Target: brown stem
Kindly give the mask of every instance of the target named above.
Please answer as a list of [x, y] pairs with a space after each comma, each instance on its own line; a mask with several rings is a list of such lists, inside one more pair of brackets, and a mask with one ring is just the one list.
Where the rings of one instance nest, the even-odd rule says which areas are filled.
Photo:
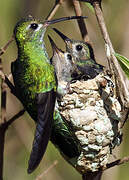
[[42, 180], [43, 176], [45, 176], [51, 169], [57, 165], [58, 161], [56, 159], [53, 164], [40, 175], [35, 179], [38, 180]]
[[102, 175], [102, 172], [106, 170], [115, 166], [116, 166], [129, 162], [129, 156], [125, 157], [121, 159], [119, 159], [110, 163], [105, 166], [107, 167], [103, 167], [103, 169], [98, 172], [92, 173], [94, 172], [89, 172], [83, 175], [82, 178], [84, 180], [100, 180]]
[[[2, 77], [0, 80], [0, 93], [1, 99], [0, 106], [1, 116], [0, 125], [2, 125], [2, 123], [6, 122], [6, 91], [3, 85], [4, 84], [2, 80]], [[5, 138], [5, 134], [6, 130], [5, 126], [2, 128], [0, 128], [0, 180], [4, 179], [3, 178], [3, 170], [4, 156], [4, 152]], [[0, 59], [0, 71], [4, 70], [3, 69], [2, 63], [2, 59]]]
[[102, 10], [99, 3], [97, 2], [93, 2], [93, 5], [97, 19], [99, 25], [105, 42], [108, 47], [110, 51], [110, 58], [109, 56], [107, 57], [109, 60], [112, 66], [115, 71], [115, 74], [117, 78], [116, 77], [117, 81], [117, 86], [119, 90], [119, 94], [123, 107], [129, 108], [129, 93], [127, 88], [122, 74], [121, 71], [119, 64], [115, 56], [114, 55], [115, 51], [114, 50], [108, 33], [107, 30], [104, 19], [103, 15]]
[[[82, 19], [79, 19], [77, 20], [78, 24], [81, 34], [82, 37], [84, 41], [89, 42], [89, 38], [86, 26], [84, 19], [80, 18]], [[73, 0], [73, 2], [75, 13], [77, 16], [82, 16], [82, 11], [80, 6], [80, 2], [76, 0]]]
[[25, 113], [25, 109], [23, 109], [16, 114], [10, 119], [6, 122], [7, 126], [10, 126], [14, 121], [20, 117]]
[[119, 159], [108, 164], [107, 164], [105, 168], [102, 169], [105, 170], [113, 167], [117, 165], [117, 166], [123, 164], [127, 162], [129, 162], [129, 156], [128, 156], [126, 157], [125, 157], [121, 159]]
[[1, 121], [2, 123], [6, 122], [6, 103], [7, 95], [6, 88], [4, 88], [4, 83], [2, 83], [2, 89], [1, 102]]
[[55, 14], [60, 6], [63, 2], [63, 0], [56, 0], [55, 3], [55, 4], [48, 15], [45, 19], [47, 20], [51, 20], [52, 18]]
[[5, 140], [5, 136], [6, 128], [4, 127], [0, 127], [0, 180], [3, 180], [3, 170], [4, 156], [4, 150]]
[[3, 55], [8, 47], [14, 39], [14, 36], [12, 36], [10, 40], [7, 42], [5, 46], [0, 49], [0, 56]]
[[[4, 82], [3, 83], [1, 78], [1, 86], [0, 84], [1, 90], [0, 88], [1, 92], [1, 106], [0, 104], [1, 110], [1, 116], [0, 131], [0, 180], [3, 180], [3, 171], [4, 155], [5, 140], [5, 136], [7, 131], [8, 126], [11, 125], [12, 122], [24, 114], [25, 110], [20, 111], [20, 112], [13, 117], [8, 121], [6, 121], [6, 88]], [[5, 79], [5, 81], [9, 86], [12, 89], [13, 95], [15, 91], [13, 86], [6, 76], [5, 77], [4, 75], [2, 71], [2, 61], [0, 61], [0, 71], [2, 76], [0, 77], [3, 77], [3, 75]]]
[[14, 86], [11, 82], [6, 75], [4, 77], [4, 81], [10, 89], [12, 94], [18, 98], [20, 100], [17, 94]]
[[17, 119], [24, 114], [25, 110], [24, 109], [22, 110], [11, 118], [11, 119], [5, 122], [0, 125], [0, 180], [3, 180], [3, 170], [4, 156], [4, 152], [5, 140], [5, 136], [8, 128], [12, 123], [13, 122]]

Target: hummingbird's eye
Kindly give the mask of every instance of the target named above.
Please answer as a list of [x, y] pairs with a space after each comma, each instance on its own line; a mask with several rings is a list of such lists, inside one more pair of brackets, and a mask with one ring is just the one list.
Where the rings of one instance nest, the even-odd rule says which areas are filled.
[[81, 51], [83, 47], [81, 46], [83, 45], [77, 45], [76, 48], [77, 51]]
[[38, 28], [38, 24], [34, 23], [33, 22], [30, 26], [30, 28], [33, 28], [31, 29], [36, 30]]
[[72, 60], [72, 56], [69, 54], [67, 54], [67, 58], [70, 60]]

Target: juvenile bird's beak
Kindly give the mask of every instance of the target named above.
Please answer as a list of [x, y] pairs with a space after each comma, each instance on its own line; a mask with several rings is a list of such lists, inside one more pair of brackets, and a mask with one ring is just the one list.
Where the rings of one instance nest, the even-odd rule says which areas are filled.
[[70, 42], [71, 45], [72, 41], [72, 40], [66, 36], [61, 32], [55, 28], [52, 29], [63, 39], [67, 46]]
[[65, 53], [60, 49], [58, 48], [50, 36], [48, 35], [49, 40], [51, 44], [53, 50], [53, 54], [56, 53], [59, 55]]

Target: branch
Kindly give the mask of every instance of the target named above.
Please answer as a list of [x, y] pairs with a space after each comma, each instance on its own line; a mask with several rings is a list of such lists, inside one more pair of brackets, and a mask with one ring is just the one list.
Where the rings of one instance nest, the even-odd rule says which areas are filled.
[[25, 109], [23, 109], [16, 114], [10, 119], [6, 122], [7, 127], [9, 127], [14, 121], [20, 117], [25, 113]]
[[5, 135], [6, 129], [4, 127], [0, 127], [0, 180], [3, 180], [3, 170], [4, 156], [4, 149], [5, 139]]
[[14, 39], [14, 36], [12, 36], [10, 40], [7, 42], [5, 46], [0, 49], [0, 56], [3, 55], [8, 47]]
[[7, 94], [5, 86], [4, 88], [4, 84], [2, 81], [2, 89], [1, 102], [1, 121], [2, 123], [6, 122], [6, 104]]
[[47, 174], [51, 169], [57, 165], [58, 161], [56, 159], [53, 164], [46, 170], [40, 175], [35, 179], [38, 180], [42, 180], [43, 176]]
[[[5, 121], [6, 123], [6, 91], [4, 87], [4, 84], [2, 78], [0, 80], [0, 98], [1, 96], [0, 109], [1, 113], [0, 124], [4, 123]], [[4, 144], [5, 140], [5, 133], [6, 129], [4, 128], [0, 128], [0, 179], [2, 180], [3, 178], [3, 171], [4, 155], [4, 148], [5, 142]], [[3, 69], [2, 63], [2, 59], [0, 59], [0, 71], [4, 70]]]
[[102, 172], [106, 170], [115, 166], [116, 166], [129, 162], [129, 156], [125, 157], [121, 159], [119, 159], [110, 163], [105, 166], [107, 167], [103, 167], [102, 170], [99, 171], [94, 173], [93, 172], [89, 172], [83, 175], [83, 180], [100, 180], [101, 176], [102, 176]]
[[104, 19], [103, 15], [102, 10], [99, 3], [95, 1], [94, 3], [93, 1], [93, 6], [95, 11], [96, 17], [101, 30], [102, 35], [106, 44], [109, 49], [110, 53], [107, 57], [112, 66], [115, 71], [115, 75], [117, 80], [117, 86], [119, 89], [119, 95], [121, 99], [122, 104], [124, 108], [129, 108], [129, 93], [125, 83], [123, 75], [122, 75], [120, 67], [118, 62], [115, 56], [114, 55], [115, 51], [114, 50], [108, 33], [107, 30]]
[[[78, 25], [83, 39], [85, 40], [83, 41], [89, 42], [89, 38], [88, 33], [84, 19], [81, 18], [81, 19], [76, 20], [78, 21]], [[77, 16], [82, 16], [82, 11], [80, 6], [80, 2], [76, 0], [73, 0], [73, 2], [75, 13]]]
[[56, 0], [55, 3], [55, 4], [48, 15], [45, 19], [47, 20], [51, 20], [52, 18], [55, 14], [60, 6], [63, 2], [63, 0]]
[[[1, 99], [0, 108], [1, 106], [1, 115], [0, 132], [0, 180], [3, 180], [3, 172], [4, 156], [4, 151], [5, 141], [5, 137], [7, 130], [9, 126], [10, 125], [18, 118], [23, 115], [25, 111], [24, 109], [17, 114], [13, 116], [10, 120], [6, 121], [6, 90], [5, 83], [7, 83], [7, 85], [11, 88], [11, 92], [15, 95], [15, 89], [11, 82], [8, 79], [4, 74], [2, 70], [3, 70], [2, 67], [2, 62], [0, 58], [0, 74], [1, 78], [0, 81]], [[8, 45], [6, 45], [4, 49], [6, 49]], [[5, 80], [5, 82], [1, 82], [4, 80]], [[3, 53], [5, 52], [3, 51], [2, 51]], [[7, 44], [9, 44], [8, 42]]]
[[125, 163], [129, 162], [129, 156], [125, 157], [121, 159], [119, 159], [108, 164], [107, 164], [105, 168], [102, 169], [105, 170], [106, 170], [113, 167], [117, 165], [117, 166]]
[[6, 121], [0, 125], [0, 180], [3, 180], [3, 170], [4, 156], [4, 152], [5, 138], [6, 133], [9, 126], [17, 119], [24, 114], [25, 110], [24, 109], [22, 110], [11, 118], [10, 120]]

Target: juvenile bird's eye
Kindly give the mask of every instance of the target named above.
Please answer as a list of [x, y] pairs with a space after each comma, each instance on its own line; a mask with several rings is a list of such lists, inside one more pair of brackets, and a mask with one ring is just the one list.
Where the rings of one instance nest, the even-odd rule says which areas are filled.
[[70, 60], [72, 60], [72, 56], [69, 54], [67, 54], [67, 58]]
[[77, 51], [81, 51], [83, 47], [81, 46], [83, 45], [77, 45], [76, 48]]
[[33, 22], [30, 26], [30, 28], [33, 28], [31, 29], [36, 30], [38, 28], [38, 24], [34, 23]]

